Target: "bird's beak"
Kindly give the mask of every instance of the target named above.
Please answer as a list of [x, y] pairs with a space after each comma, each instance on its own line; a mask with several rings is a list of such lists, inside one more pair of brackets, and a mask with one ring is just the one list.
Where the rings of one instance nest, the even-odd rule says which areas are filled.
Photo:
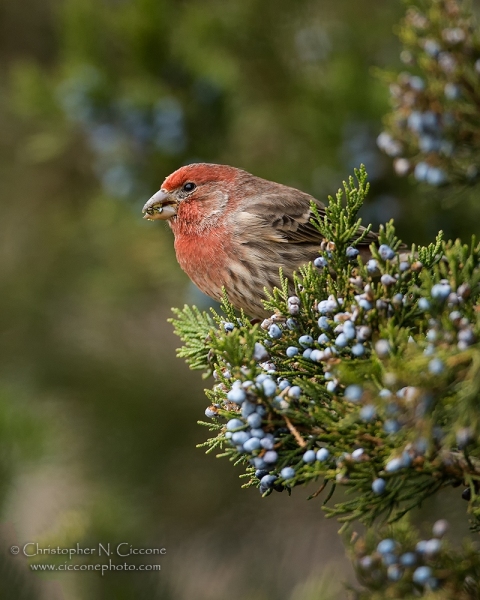
[[178, 202], [174, 196], [163, 190], [159, 190], [150, 198], [144, 206], [142, 211], [144, 214], [144, 218], [148, 220], [168, 220], [177, 214], [177, 208]]

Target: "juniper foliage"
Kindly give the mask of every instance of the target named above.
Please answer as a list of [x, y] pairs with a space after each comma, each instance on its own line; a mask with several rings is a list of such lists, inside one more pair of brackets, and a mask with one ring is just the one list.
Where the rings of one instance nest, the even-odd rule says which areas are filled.
[[385, 129], [378, 137], [378, 145], [386, 154], [394, 158], [395, 170], [400, 177], [412, 173], [417, 181], [440, 187], [446, 183], [471, 184], [478, 180], [480, 173], [478, 168], [479, 158], [480, 122], [478, 107], [480, 100], [480, 35], [470, 0], [416, 0], [407, 2], [407, 13], [396, 30], [403, 47], [400, 57], [406, 67], [399, 73], [387, 72], [380, 75], [389, 85], [391, 110], [385, 118]]
[[[206, 393], [211, 405], [206, 409], [210, 437], [200, 446], [243, 467], [244, 488], [259, 488], [263, 497], [316, 482], [311, 498], [322, 497], [325, 515], [337, 518], [345, 532], [353, 521], [371, 526], [397, 523], [427, 498], [447, 487], [462, 485], [468, 489], [468, 509], [472, 530], [480, 531], [479, 462], [480, 419], [477, 408], [480, 395], [480, 355], [478, 342], [480, 331], [480, 246], [474, 239], [468, 244], [443, 240], [441, 231], [432, 245], [404, 250], [391, 221], [380, 229], [379, 246], [371, 245], [372, 259], [364, 264], [349, 241], [361, 228], [358, 212], [368, 190], [367, 175], [362, 165], [329, 202], [325, 219], [317, 214], [312, 222], [326, 239], [318, 250], [321, 261], [304, 265], [294, 277], [295, 296], [289, 296], [288, 283], [280, 271], [278, 288], [265, 291], [265, 306], [272, 314], [264, 323], [252, 325], [245, 314], [237, 315], [225, 294], [222, 305], [225, 315], [203, 313], [187, 306], [175, 311], [174, 328], [185, 344], [178, 352], [192, 367], [213, 375], [217, 382]], [[440, 561], [425, 564], [432, 572], [430, 583], [415, 583], [414, 568], [404, 568], [399, 582], [388, 580], [388, 565], [382, 565], [378, 552], [372, 560], [381, 563], [359, 578], [369, 590], [391, 588], [405, 594], [432, 588], [434, 578], [440, 588], [458, 591], [458, 582], [478, 572], [479, 563], [466, 548], [463, 576], [443, 566], [457, 562], [446, 548]], [[355, 544], [356, 564], [369, 553], [370, 541]], [[335, 494], [336, 487], [344, 488], [345, 494]]]

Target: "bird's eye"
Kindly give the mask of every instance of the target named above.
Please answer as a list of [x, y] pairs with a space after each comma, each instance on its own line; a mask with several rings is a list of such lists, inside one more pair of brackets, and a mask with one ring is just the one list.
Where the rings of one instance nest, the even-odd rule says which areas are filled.
[[188, 182], [183, 185], [183, 191], [188, 192], [189, 192], [193, 191], [196, 187], [196, 185], [192, 182]]

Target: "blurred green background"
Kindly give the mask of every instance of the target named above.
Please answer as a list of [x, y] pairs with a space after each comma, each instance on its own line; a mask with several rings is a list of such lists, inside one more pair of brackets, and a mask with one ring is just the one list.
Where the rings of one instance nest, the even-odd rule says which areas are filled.
[[[361, 161], [366, 164], [373, 190], [363, 216], [377, 225], [394, 216], [405, 242], [427, 242], [443, 227], [448, 237], [480, 232], [479, 222], [469, 217], [468, 193], [425, 189], [394, 177], [390, 160], [380, 154], [375, 143], [388, 102], [388, 91], [371, 70], [399, 66], [399, 44], [392, 31], [404, 11], [403, 3], [378, 0], [296, 0], [203, 0], [3, 0], [0, 6], [0, 330], [2, 335], [0, 370], [0, 578], [1, 598], [86, 599], [310, 600], [344, 595], [338, 579], [352, 577], [335, 523], [324, 520], [319, 501], [305, 502], [310, 490], [295, 490], [292, 499], [278, 493], [264, 501], [255, 491], [240, 490], [239, 470], [194, 448], [207, 434], [197, 423], [207, 404], [201, 379], [174, 356], [177, 342], [167, 321], [172, 306], [190, 302], [207, 305], [177, 266], [169, 227], [142, 221], [140, 208], [170, 172], [185, 163], [198, 160], [231, 164], [326, 198]], [[28, 541], [64, 546], [126, 541], [138, 547], [167, 547], [161, 573], [56, 574], [40, 577], [29, 572], [25, 559], [8, 557], [7, 546]]]

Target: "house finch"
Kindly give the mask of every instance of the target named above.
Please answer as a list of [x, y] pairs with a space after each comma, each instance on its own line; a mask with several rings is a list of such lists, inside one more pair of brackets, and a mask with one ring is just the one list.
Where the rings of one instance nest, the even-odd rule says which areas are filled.
[[[143, 208], [147, 220], [167, 220], [174, 234], [176, 255], [180, 266], [203, 292], [216, 300], [220, 300], [224, 285], [231, 304], [253, 317], [262, 318], [268, 315], [261, 302], [263, 287], [272, 288], [279, 284], [279, 267], [283, 268], [284, 275], [291, 280], [294, 271], [307, 262], [312, 261], [318, 256], [322, 237], [309, 220], [312, 216], [310, 204], [313, 200], [321, 214], [325, 214], [325, 206], [308, 194], [291, 187], [259, 178], [243, 170], [225, 165], [198, 163], [182, 167], [167, 177], [159, 191], [153, 195]], [[377, 239], [376, 234], [369, 233], [361, 244], [367, 253], [369, 244]]]

